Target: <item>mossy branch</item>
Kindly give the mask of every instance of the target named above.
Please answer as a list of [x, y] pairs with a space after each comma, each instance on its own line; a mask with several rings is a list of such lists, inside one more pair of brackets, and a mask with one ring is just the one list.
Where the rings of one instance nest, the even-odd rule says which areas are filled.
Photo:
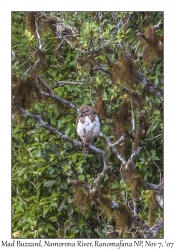
[[146, 230], [144, 234], [144, 238], [156, 238], [157, 235], [162, 228], [163, 230], [164, 225], [163, 218], [162, 218], [158, 221], [151, 227], [147, 230]]
[[[154, 95], [157, 96], [163, 100], [163, 90], [160, 88], [155, 84], [151, 81], [147, 79], [146, 78], [145, 76], [138, 71], [135, 70], [134, 73], [134, 80], [138, 82], [139, 82], [143, 89], [147, 90], [148, 91]], [[93, 68], [98, 71], [100, 70], [109, 75], [112, 81], [112, 83], [116, 85], [122, 89], [120, 90], [123, 90], [127, 92], [129, 94], [134, 94], [134, 91], [129, 91], [128, 89], [117, 83], [116, 84], [115, 78], [112, 73], [112, 72], [106, 69], [100, 65], [96, 66]]]
[[155, 84], [149, 80], [147, 80], [145, 76], [139, 72], [137, 71], [135, 71], [135, 80], [139, 82], [141, 84], [142, 88], [148, 91], [154, 95], [157, 96], [163, 100], [163, 90], [161, 89]]

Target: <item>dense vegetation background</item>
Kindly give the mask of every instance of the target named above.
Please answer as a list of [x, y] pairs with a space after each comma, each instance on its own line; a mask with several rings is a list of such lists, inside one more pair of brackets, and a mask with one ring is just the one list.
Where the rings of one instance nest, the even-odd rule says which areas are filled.
[[[163, 12], [12, 12], [12, 109], [13, 121], [12, 144], [12, 238], [159, 238], [163, 237], [163, 59]], [[77, 140], [76, 129], [76, 120], [78, 108], [83, 104], [87, 104], [93, 107], [101, 118], [102, 128], [98, 141], [91, 147], [91, 154], [86, 156], [81, 154], [81, 143]]]

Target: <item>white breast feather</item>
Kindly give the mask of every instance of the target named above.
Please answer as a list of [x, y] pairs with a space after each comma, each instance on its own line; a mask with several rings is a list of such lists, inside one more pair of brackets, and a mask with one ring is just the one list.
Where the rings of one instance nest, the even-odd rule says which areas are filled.
[[92, 144], [94, 141], [94, 137], [98, 137], [98, 136], [100, 132], [100, 123], [99, 119], [97, 115], [95, 115], [95, 119], [92, 123], [88, 116], [85, 117], [85, 123], [82, 124], [79, 120], [77, 127], [77, 132], [81, 139], [85, 142]]

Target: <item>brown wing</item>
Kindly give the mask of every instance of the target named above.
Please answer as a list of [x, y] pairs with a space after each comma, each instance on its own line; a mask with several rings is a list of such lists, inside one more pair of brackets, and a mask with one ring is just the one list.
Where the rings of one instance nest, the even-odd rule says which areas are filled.
[[[80, 136], [78, 135], [77, 130], [76, 128], [76, 132], [79, 142], [80, 141], [82, 141]], [[77, 127], [79, 121], [79, 117], [77, 117], [76, 122], [76, 127]]]

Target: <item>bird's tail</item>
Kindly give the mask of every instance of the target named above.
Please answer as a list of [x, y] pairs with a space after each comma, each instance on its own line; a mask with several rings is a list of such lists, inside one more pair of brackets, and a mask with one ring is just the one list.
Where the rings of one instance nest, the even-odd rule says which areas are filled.
[[84, 155], [88, 155], [89, 153], [89, 148], [87, 146], [83, 146], [85, 147], [82, 147], [82, 154]]

